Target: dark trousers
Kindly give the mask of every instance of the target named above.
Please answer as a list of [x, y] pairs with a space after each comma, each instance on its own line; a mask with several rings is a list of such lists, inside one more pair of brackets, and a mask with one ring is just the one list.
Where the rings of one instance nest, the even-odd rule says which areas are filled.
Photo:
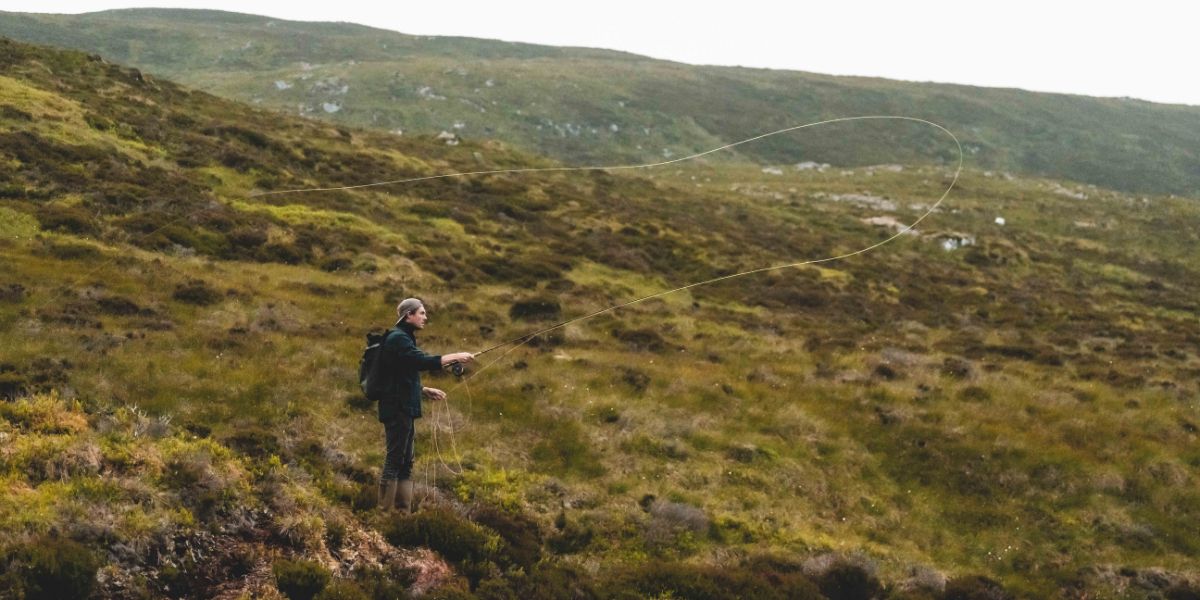
[[410, 479], [414, 462], [414, 419], [406, 415], [400, 415], [390, 421], [385, 423], [386, 455], [381, 479], [385, 481], [392, 480], [405, 480]]

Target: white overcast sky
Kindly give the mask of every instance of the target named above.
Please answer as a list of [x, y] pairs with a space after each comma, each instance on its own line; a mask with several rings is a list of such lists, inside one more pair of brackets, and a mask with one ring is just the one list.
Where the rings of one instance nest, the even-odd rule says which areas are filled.
[[921, 0], [904, 1], [824, 0], [819, 2], [743, 0], [703, 3], [695, 1], [613, 0], [590, 2], [515, 0], [328, 1], [324, 2], [221, 0], [126, 2], [117, 0], [0, 0], [0, 11], [77, 13], [140, 6], [217, 9], [305, 21], [346, 21], [413, 34], [465, 36], [546, 44], [607, 48], [695, 64], [733, 65], [964, 84], [1102, 96], [1127, 96], [1159, 102], [1200, 105], [1200, 33], [1200, 4], [1192, 0], [1122, 2]]

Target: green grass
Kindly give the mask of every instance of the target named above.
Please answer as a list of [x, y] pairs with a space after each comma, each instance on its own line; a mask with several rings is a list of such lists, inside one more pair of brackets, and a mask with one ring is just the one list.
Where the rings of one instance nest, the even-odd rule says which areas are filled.
[[[1118, 595], [1109, 584], [1079, 574], [1110, 567], [1195, 574], [1196, 379], [1200, 358], [1194, 326], [1198, 254], [1192, 231], [1200, 211], [1193, 199], [1139, 198], [1095, 188], [1084, 205], [1055, 191], [1056, 181], [999, 177], [971, 169], [949, 201], [913, 235], [861, 258], [747, 277], [636, 304], [481, 357], [479, 375], [464, 383], [436, 374], [425, 381], [451, 394], [419, 424], [417, 479], [437, 489], [435, 503], [467, 513], [494, 506], [539, 524], [547, 565], [590, 564], [607, 573], [650, 558], [735, 569], [738, 556], [780, 555], [799, 562], [827, 552], [862, 553], [893, 586], [919, 566], [953, 577], [985, 574], [1015, 593], [1042, 598], [1077, 580], [1099, 598]], [[369, 512], [383, 449], [373, 406], [359, 400], [353, 373], [366, 330], [390, 325], [398, 298], [421, 295], [434, 316], [420, 343], [429, 352], [479, 350], [555, 323], [553, 319], [509, 317], [515, 303], [551, 298], [565, 320], [704, 278], [866, 247], [888, 234], [860, 220], [883, 213], [910, 220], [948, 184], [945, 168], [763, 175], [757, 168], [705, 165], [627, 176], [598, 173], [436, 182], [410, 188], [253, 199], [248, 194], [261, 186], [362, 176], [337, 169], [338, 161], [380, 174], [391, 166], [371, 156], [406, 155], [438, 169], [466, 170], [483, 145], [452, 146], [269, 116], [161, 82], [145, 95], [177, 112], [172, 126], [154, 130], [155, 115], [102, 94], [128, 74], [66, 54], [8, 45], [8, 77], [136, 127], [145, 143], [172, 160], [158, 172], [41, 138], [33, 148], [5, 145], [6, 157], [29, 151], [39, 168], [4, 172], [2, 184], [22, 189], [0, 208], [8, 236], [0, 245], [0, 384], [13, 401], [0, 401], [0, 531], [13, 541], [58, 531], [83, 541], [120, 539], [142, 557], [162, 535], [193, 538], [248, 519], [267, 541], [233, 543], [217, 560], [219, 575], [186, 571], [196, 595], [270, 565], [255, 554], [291, 553], [333, 562], [353, 555], [332, 540], [379, 534], [388, 524]], [[159, 244], [135, 216], [158, 226], [185, 222], [185, 234]], [[937, 242], [940, 231], [974, 235], [975, 245], [947, 252]], [[241, 153], [231, 164], [198, 159], [191, 146]], [[60, 217], [44, 207], [61, 203], [84, 212], [90, 227]], [[863, 205], [846, 194], [891, 199], [897, 211]], [[460, 575], [478, 578], [483, 566], [457, 565]], [[88, 168], [63, 171], [78, 151]], [[112, 568], [128, 568], [132, 557], [112, 555]], [[539, 162], [508, 150], [505, 160]], [[1080, 227], [1081, 220], [1121, 227]]]

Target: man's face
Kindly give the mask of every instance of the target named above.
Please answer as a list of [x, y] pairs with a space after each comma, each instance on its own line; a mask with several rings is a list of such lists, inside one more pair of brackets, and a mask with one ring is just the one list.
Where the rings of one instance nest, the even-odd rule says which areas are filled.
[[426, 309], [422, 306], [415, 311], [409, 314], [406, 318], [407, 322], [413, 325], [417, 329], [422, 329], [425, 327], [428, 317]]

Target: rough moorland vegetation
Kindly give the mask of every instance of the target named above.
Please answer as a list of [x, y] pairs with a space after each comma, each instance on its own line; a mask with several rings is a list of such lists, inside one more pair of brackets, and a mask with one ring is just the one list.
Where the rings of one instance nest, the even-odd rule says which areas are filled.
[[775, 171], [707, 163], [625, 175], [600, 171], [439, 179], [402, 186], [263, 196], [256, 192], [345, 185], [480, 169], [554, 165], [503, 146], [344, 128], [252, 109], [83, 54], [0, 41], [0, 579], [14, 597], [363, 597], [813, 598], [1195, 597], [1200, 569], [1197, 384], [1200, 373], [1200, 250], [1196, 199], [1132, 196], [1099, 188], [967, 168], [949, 199], [914, 232], [877, 251], [843, 261], [764, 273], [637, 304], [486, 355], [471, 379], [432, 378], [452, 399], [430, 407], [418, 437], [421, 512], [403, 519], [373, 507], [382, 440], [372, 407], [356, 394], [355, 365], [366, 330], [388, 325], [399, 297], [424, 296], [433, 318], [421, 345], [430, 351], [477, 350], [632, 298], [723, 274], [843, 253], [875, 243], [924, 212], [949, 184], [952, 172], [927, 164]]

